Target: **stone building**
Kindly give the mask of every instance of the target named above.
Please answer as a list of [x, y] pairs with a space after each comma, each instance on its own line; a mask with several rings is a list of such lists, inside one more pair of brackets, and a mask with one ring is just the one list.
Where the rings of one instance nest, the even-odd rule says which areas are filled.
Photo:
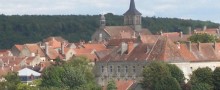
[[198, 69], [198, 68], [207, 67], [211, 68], [213, 71], [216, 67], [220, 67], [220, 43], [194, 43], [188, 42], [184, 44], [176, 43], [175, 44], [172, 40], [165, 36], [161, 36], [159, 37], [158, 37], [155, 43], [139, 43], [127, 42], [129, 43], [122, 42], [119, 47], [115, 47], [107, 52], [106, 51], [100, 52], [96, 52], [96, 54], [98, 58], [98, 60], [95, 65], [95, 74], [97, 81], [100, 85], [105, 85], [109, 79], [122, 80], [133, 80], [137, 82], [139, 82], [142, 78], [142, 71], [145, 66], [150, 62], [155, 61], [163, 61], [168, 63], [177, 65], [183, 72], [187, 81], [192, 73], [192, 71]]
[[101, 15], [100, 22], [100, 26], [98, 30], [92, 35], [92, 41], [95, 42], [100, 42], [107, 41], [111, 39], [115, 39], [130, 38], [136, 38], [138, 37], [140, 33], [146, 35], [151, 34], [149, 30], [145, 28], [142, 28], [141, 16], [142, 14], [136, 9], [134, 0], [131, 0], [130, 2], [130, 6], [129, 10], [125, 13], [124, 14], [124, 26], [106, 26], [106, 22], [105, 17], [104, 15]]

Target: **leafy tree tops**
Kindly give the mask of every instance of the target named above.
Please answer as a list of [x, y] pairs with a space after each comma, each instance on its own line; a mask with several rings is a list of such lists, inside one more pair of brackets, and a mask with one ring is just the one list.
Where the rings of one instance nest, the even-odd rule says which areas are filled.
[[217, 37], [216, 36], [205, 33], [200, 33], [192, 35], [189, 39], [191, 42], [198, 43], [196, 42], [205, 43], [212, 43], [217, 41]]
[[[75, 42], [80, 40], [82, 39], [86, 40], [90, 40], [91, 35], [95, 32], [98, 27], [99, 29], [99, 22], [100, 16], [98, 15], [64, 15], [66, 16], [58, 15], [53, 16], [47, 15], [22, 15], [24, 16], [14, 15], [10, 16], [0, 15], [0, 49], [3, 49], [10, 48], [15, 44], [33, 43], [41, 41], [41, 40], [50, 36], [60, 36], [66, 39], [71, 42]], [[143, 17], [142, 21], [142, 25], [144, 28], [148, 28], [154, 34], [158, 32], [162, 29], [165, 32], [182, 31], [187, 34], [188, 29], [186, 29], [190, 26], [193, 28], [199, 27], [203, 27], [205, 25], [212, 27], [216, 27], [219, 25], [211, 22], [196, 21], [192, 20], [185, 20], [173, 18], [165, 18], [147, 17]], [[104, 16], [106, 16], [107, 26], [110, 26], [123, 25], [123, 16], [115, 15], [109, 13]]]

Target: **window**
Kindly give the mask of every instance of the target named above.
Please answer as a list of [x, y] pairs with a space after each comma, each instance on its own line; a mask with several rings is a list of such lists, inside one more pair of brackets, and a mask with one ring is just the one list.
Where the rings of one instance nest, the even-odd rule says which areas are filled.
[[112, 74], [113, 70], [113, 66], [110, 66], [110, 71]]
[[125, 73], [129, 72], [128, 71], [128, 66], [125, 66]]
[[116, 71], [120, 72], [120, 66], [118, 66], [118, 70]]
[[103, 74], [104, 70], [104, 66], [101, 66], [101, 71]]
[[133, 66], [133, 71], [135, 74], [136, 71], [135, 66]]

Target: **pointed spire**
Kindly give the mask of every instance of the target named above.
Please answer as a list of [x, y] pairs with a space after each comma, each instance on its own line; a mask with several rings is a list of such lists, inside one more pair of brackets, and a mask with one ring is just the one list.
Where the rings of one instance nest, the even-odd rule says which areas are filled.
[[129, 10], [123, 15], [141, 15], [141, 13], [136, 9], [134, 0], [131, 0], [130, 3], [130, 7]]

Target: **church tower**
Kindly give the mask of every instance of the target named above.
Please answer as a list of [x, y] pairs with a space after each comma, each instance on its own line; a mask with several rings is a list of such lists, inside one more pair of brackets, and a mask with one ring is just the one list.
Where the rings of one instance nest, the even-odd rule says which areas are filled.
[[104, 14], [102, 14], [100, 20], [100, 29], [104, 29], [106, 25], [106, 22]]
[[131, 26], [134, 30], [138, 32], [142, 30], [142, 28], [141, 23], [142, 25], [141, 20], [141, 16], [142, 14], [136, 9], [134, 0], [131, 0], [130, 2], [130, 6], [129, 10], [125, 13], [124, 14], [124, 25]]

